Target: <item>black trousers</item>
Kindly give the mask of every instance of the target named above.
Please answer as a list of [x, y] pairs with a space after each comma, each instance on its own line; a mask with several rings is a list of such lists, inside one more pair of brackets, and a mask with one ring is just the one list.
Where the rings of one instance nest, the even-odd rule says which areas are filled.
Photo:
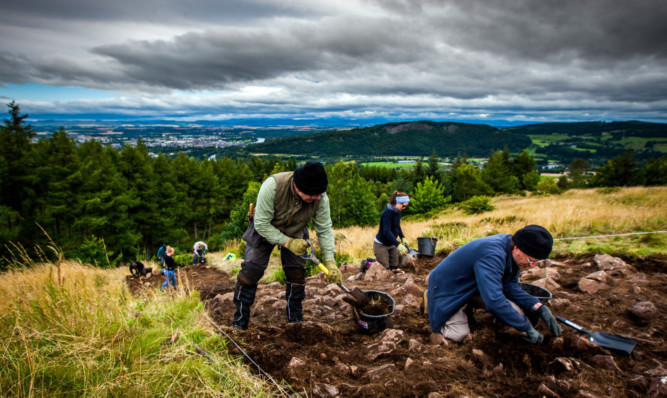
[[[258, 282], [262, 277], [268, 265], [271, 253], [276, 245], [269, 242], [256, 231], [253, 224], [244, 232], [243, 239], [246, 243], [244, 261], [241, 265], [241, 270], [237, 276], [237, 281], [234, 292], [234, 303], [236, 308], [232, 325], [245, 329], [249, 326], [251, 307], [254, 303]], [[281, 264], [286, 276], [286, 314], [289, 322], [296, 322], [303, 321], [303, 315], [302, 302], [305, 297], [305, 268], [306, 260], [286, 249], [281, 248]], [[304, 238], [308, 239], [308, 230], [304, 228]]]

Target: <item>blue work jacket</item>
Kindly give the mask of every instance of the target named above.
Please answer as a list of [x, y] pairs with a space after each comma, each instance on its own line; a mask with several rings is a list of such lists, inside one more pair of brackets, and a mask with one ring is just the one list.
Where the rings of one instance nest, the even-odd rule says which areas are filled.
[[484, 301], [487, 311], [505, 323], [521, 331], [528, 331], [531, 326], [530, 321], [512, 307], [508, 300], [513, 302], [528, 313], [539, 300], [518, 287], [519, 267], [514, 262], [512, 256], [510, 234], [498, 234], [469, 242], [452, 253], [433, 269], [429, 276], [428, 285], [428, 317], [433, 332], [439, 332], [446, 322], [473, 297], [479, 293]]

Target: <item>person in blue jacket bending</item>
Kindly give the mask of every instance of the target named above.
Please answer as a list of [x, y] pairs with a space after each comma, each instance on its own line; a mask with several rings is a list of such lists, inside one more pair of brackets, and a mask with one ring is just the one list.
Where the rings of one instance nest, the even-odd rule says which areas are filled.
[[535, 311], [555, 336], [561, 336], [561, 329], [549, 309], [535, 297], [522, 290], [518, 285], [520, 270], [535, 266], [539, 261], [547, 258], [551, 252], [553, 244], [553, 237], [544, 227], [537, 225], [528, 225], [513, 234], [499, 234], [474, 240], [457, 249], [436, 266], [429, 275], [425, 303], [432, 332], [431, 343], [436, 345], [448, 343], [445, 339], [460, 343], [470, 334], [470, 330], [466, 313], [466, 306], [481, 299], [487, 311], [506, 324], [524, 333], [522, 338], [530, 343], [540, 344], [544, 337], [533, 326], [525, 314]]

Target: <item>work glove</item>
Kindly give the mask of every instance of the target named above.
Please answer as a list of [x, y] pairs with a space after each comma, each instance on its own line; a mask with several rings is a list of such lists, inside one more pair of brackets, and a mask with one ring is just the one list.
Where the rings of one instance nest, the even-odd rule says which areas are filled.
[[561, 336], [562, 329], [546, 305], [541, 305], [537, 312], [548, 328], [553, 334], [557, 337]]
[[530, 328], [522, 338], [524, 340], [532, 344], [540, 344], [542, 343], [544, 338], [542, 334], [541, 334], [537, 331], [531, 326]]
[[401, 256], [405, 256], [407, 254], [408, 250], [407, 246], [403, 244], [399, 244], [397, 247], [398, 251]]
[[336, 283], [341, 282], [342, 284], [343, 279], [342, 275], [335, 261], [333, 260], [328, 260], [324, 262], [325, 267], [327, 268], [329, 272], [325, 280], [329, 283]]
[[407, 238], [403, 237], [402, 239], [401, 237], [401, 242], [407, 247], [409, 247]]
[[306, 255], [309, 245], [307, 241], [303, 239], [299, 239], [293, 238], [294, 239], [289, 239], [285, 247], [296, 255], [301, 256]]

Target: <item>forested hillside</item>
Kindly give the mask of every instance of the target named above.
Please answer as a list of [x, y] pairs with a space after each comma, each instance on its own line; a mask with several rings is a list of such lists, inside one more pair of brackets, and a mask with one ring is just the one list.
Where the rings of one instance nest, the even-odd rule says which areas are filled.
[[607, 161], [626, 152], [628, 149], [632, 149], [637, 160], [642, 161], [664, 155], [667, 151], [667, 124], [651, 123], [635, 121], [619, 122], [548, 123], [520, 126], [502, 129], [504, 131], [527, 136], [531, 138], [537, 159], [564, 164], [569, 164], [577, 158], [583, 159], [595, 165], [602, 165]]
[[433, 151], [444, 157], [455, 157], [460, 154], [472, 157], [486, 157], [494, 149], [508, 148], [512, 153], [517, 153], [530, 146], [531, 140], [525, 135], [502, 131], [487, 125], [443, 122], [420, 121], [407, 123], [393, 123], [344, 131], [330, 131], [309, 136], [283, 138], [246, 146], [246, 152], [278, 154], [310, 155], [324, 158], [331, 157], [341, 158], [347, 156], [423, 156]]
[[488, 157], [492, 150], [506, 149], [515, 155], [527, 149], [533, 153], [538, 164], [545, 166], [551, 163], [566, 165], [579, 158], [595, 166], [599, 166], [631, 149], [639, 162], [664, 155], [667, 151], [667, 125], [634, 121], [624, 122], [549, 123], [535, 124], [499, 129], [487, 125], [444, 122], [418, 121], [420, 122], [393, 123], [342, 131], [330, 131], [298, 137], [286, 137], [231, 150], [232, 156], [246, 156], [253, 153], [300, 156], [313, 156], [323, 159], [337, 159], [344, 158], [362, 160], [381, 157], [402, 156], [423, 156], [434, 151], [442, 158], [453, 158], [460, 155], [470, 157]]

